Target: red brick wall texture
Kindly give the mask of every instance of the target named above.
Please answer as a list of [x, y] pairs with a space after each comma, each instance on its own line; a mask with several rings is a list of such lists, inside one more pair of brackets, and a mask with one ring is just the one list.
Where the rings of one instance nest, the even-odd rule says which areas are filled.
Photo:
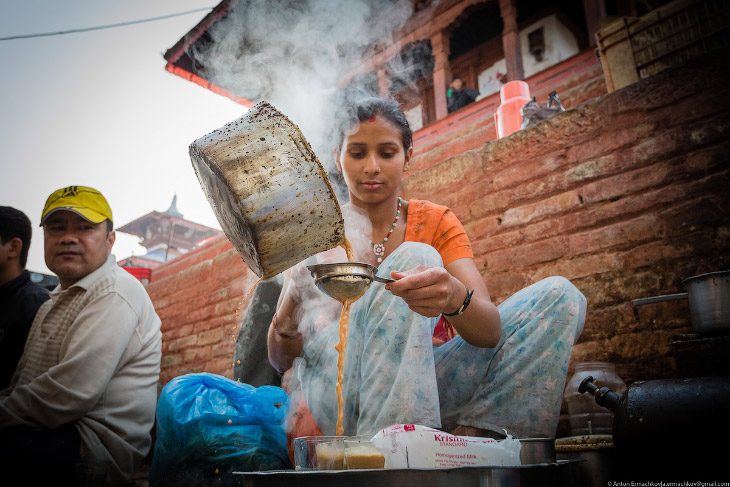
[[232, 362], [241, 314], [248, 303], [249, 293], [259, 279], [250, 271], [224, 236], [193, 252], [188, 253], [153, 271], [152, 281], [147, 288], [162, 323], [162, 357], [161, 386], [176, 376], [194, 372], [209, 372], [232, 377]]
[[677, 369], [670, 349], [673, 335], [691, 330], [686, 300], [640, 307], [638, 320], [633, 316], [630, 299], [683, 291], [682, 279], [705, 272], [730, 268], [730, 141], [730, 87], [725, 76], [728, 56], [701, 59], [684, 68], [663, 73], [616, 92], [593, 99], [535, 127], [421, 169], [417, 162], [405, 186], [408, 197], [427, 198], [451, 207], [465, 225], [472, 242], [478, 265], [497, 303], [515, 291], [549, 275], [564, 275], [583, 291], [589, 302], [586, 326], [573, 354], [573, 360], [604, 360], [616, 363], [619, 374], [626, 380], [668, 377]]
[[[669, 377], [677, 370], [671, 351], [672, 336], [691, 330], [686, 300], [641, 307], [637, 321], [629, 303], [634, 298], [683, 291], [682, 279], [705, 272], [729, 268], [730, 228], [730, 140], [730, 85], [723, 74], [730, 58], [725, 54], [700, 60], [682, 69], [668, 71], [616, 92], [588, 100], [531, 129], [437, 160], [423, 153], [414, 160], [404, 188], [408, 197], [429, 199], [452, 208], [464, 224], [472, 240], [477, 262], [495, 302], [544, 277], [563, 274], [584, 292], [589, 302], [586, 326], [573, 353], [573, 360], [604, 360], [614, 362], [625, 381]], [[155, 270], [148, 288], [163, 325], [163, 357], [162, 384], [180, 374], [204, 370], [231, 377], [234, 345], [241, 314], [248, 302], [248, 294], [257, 280], [224, 238]], [[472, 137], [466, 128], [464, 133], [452, 132], [451, 138]], [[588, 84], [595, 91], [595, 80]]]

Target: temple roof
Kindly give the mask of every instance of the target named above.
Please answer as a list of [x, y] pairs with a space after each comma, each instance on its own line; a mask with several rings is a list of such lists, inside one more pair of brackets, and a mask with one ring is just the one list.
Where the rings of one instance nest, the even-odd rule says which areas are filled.
[[180, 227], [184, 227], [212, 235], [220, 233], [220, 231], [204, 225], [187, 220], [183, 218], [172, 215], [167, 212], [152, 211], [116, 229], [122, 232], [140, 236], [144, 236], [144, 230], [150, 225], [163, 220], [174, 220], [176, 225]]
[[182, 219], [183, 218], [183, 214], [177, 209], [177, 195], [175, 194], [172, 201], [170, 207], [164, 212], [167, 214], [171, 216], [177, 217]]
[[124, 225], [117, 228], [118, 231], [138, 236], [141, 240], [139, 244], [149, 247], [164, 241], [177, 247], [188, 248], [208, 238], [223, 233], [216, 229], [184, 219], [182, 214], [177, 207], [177, 198], [175, 194], [168, 209], [164, 212], [152, 211]]

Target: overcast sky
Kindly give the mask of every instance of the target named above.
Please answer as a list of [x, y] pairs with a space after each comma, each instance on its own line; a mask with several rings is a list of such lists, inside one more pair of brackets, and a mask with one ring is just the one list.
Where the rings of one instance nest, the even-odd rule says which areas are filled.
[[[162, 54], [204, 17], [205, 11], [159, 21], [92, 32], [0, 42], [0, 96], [2, 111], [0, 118], [0, 204], [20, 209], [30, 217], [34, 231], [27, 269], [49, 274], [43, 258], [42, 230], [38, 227], [43, 203], [50, 192], [67, 185], [86, 185], [96, 187], [108, 198], [118, 227], [150, 211], [167, 209], [175, 192], [178, 196], [178, 208], [188, 220], [220, 228], [195, 176], [187, 151], [190, 142], [244, 114], [245, 107], [165, 71]], [[217, 5], [218, 0], [0, 0], [0, 37], [23, 34], [66, 30], [147, 18]], [[117, 259], [145, 253], [134, 236], [118, 233], [114, 251]]]

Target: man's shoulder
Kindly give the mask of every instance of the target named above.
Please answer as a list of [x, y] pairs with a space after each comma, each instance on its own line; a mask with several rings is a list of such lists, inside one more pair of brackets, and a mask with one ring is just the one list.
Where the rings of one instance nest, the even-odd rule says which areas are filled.
[[47, 298], [49, 295], [49, 291], [45, 288], [37, 284], [31, 280], [28, 280], [22, 287], [22, 293], [29, 296], [42, 296]]
[[19, 290], [18, 299], [22, 302], [24, 307], [32, 307], [36, 309], [47, 300], [51, 297], [48, 290], [31, 281], [27, 281]]
[[3, 314], [0, 318], [1, 321], [25, 323], [29, 326], [40, 307], [50, 298], [49, 291], [28, 279], [15, 289], [11, 296], [3, 302], [2, 309]]
[[96, 310], [102, 307], [112, 307], [116, 313], [124, 313], [134, 317], [135, 322], [149, 332], [159, 329], [159, 319], [149, 295], [143, 285], [133, 276], [114, 262], [99, 280], [94, 283], [86, 292], [86, 306], [90, 306]]
[[115, 264], [111, 272], [111, 276], [113, 280], [115, 291], [124, 297], [127, 297], [135, 299], [142, 299], [149, 301], [150, 299], [147, 291], [139, 280], [121, 267]]
[[90, 285], [87, 291], [92, 299], [109, 294], [113, 294], [125, 301], [134, 309], [139, 313], [142, 307], [153, 305], [144, 286], [137, 279], [114, 262], [110, 264], [103, 274]]

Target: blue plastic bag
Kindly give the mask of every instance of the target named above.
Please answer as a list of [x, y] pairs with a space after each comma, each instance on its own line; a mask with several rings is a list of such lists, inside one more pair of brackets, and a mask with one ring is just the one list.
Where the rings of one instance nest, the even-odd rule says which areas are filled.
[[149, 481], [154, 485], [194, 485], [204, 482], [229, 483], [231, 472], [291, 468], [286, 447], [286, 434], [284, 426], [288, 408], [288, 397], [282, 388], [271, 386], [262, 386], [258, 388], [210, 373], [182, 375], [170, 381], [161, 391], [157, 407], [156, 439]]

